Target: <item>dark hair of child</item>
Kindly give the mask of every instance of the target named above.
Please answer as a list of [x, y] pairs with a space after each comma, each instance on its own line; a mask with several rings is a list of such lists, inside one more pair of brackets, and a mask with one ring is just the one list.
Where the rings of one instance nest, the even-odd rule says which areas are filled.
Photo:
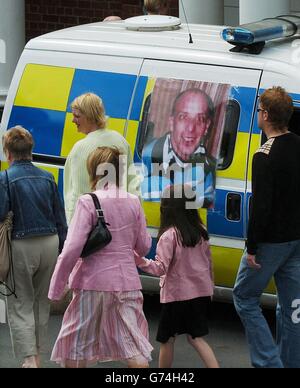
[[189, 209], [187, 206], [188, 203], [192, 203], [196, 198], [187, 198], [183, 185], [172, 185], [166, 189], [161, 200], [160, 213], [160, 227], [158, 235], [158, 240], [169, 228], [174, 227], [176, 231], [178, 240], [182, 245], [184, 247], [194, 247], [203, 240], [207, 241], [210, 239], [207, 231], [203, 224], [203, 223], [197, 209]]

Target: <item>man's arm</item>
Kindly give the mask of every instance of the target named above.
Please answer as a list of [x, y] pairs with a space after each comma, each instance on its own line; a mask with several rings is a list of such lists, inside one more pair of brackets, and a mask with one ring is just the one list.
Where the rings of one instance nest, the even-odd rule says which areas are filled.
[[64, 179], [64, 193], [65, 209], [68, 225], [70, 223], [75, 211], [77, 201], [80, 196], [85, 193], [90, 191], [89, 181], [87, 169], [86, 164], [86, 156], [87, 152], [85, 148], [85, 143], [79, 140], [74, 146], [68, 157], [67, 162], [65, 166]]
[[273, 191], [273, 177], [272, 172], [269, 166], [268, 156], [261, 152], [259, 152], [254, 155], [252, 173], [252, 206], [250, 210], [250, 216], [248, 229], [247, 250], [248, 254], [255, 255], [257, 248], [257, 243], [263, 241], [266, 232], [269, 225], [272, 205]]

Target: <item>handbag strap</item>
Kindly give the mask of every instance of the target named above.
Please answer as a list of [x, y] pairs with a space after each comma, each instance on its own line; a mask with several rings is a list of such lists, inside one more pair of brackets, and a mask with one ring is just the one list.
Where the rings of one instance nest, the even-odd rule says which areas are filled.
[[100, 202], [97, 196], [93, 193], [88, 193], [92, 198], [95, 206], [98, 219], [99, 219], [107, 225], [110, 225], [106, 223], [105, 220], [102, 208], [101, 207]]
[[[16, 286], [14, 274], [14, 266], [11, 249], [11, 245], [9, 248], [9, 264], [10, 262], [9, 269], [7, 279], [10, 279], [12, 286], [11, 288], [7, 283], [0, 282], [0, 284], [4, 285], [8, 291], [8, 293], [2, 293], [0, 290], [0, 294], [6, 297], [13, 295], [17, 298], [16, 291]], [[9, 207], [9, 211], [11, 211], [11, 197], [10, 188], [7, 170], [5, 170], [7, 183], [8, 191]], [[11, 242], [8, 243], [11, 244]]]

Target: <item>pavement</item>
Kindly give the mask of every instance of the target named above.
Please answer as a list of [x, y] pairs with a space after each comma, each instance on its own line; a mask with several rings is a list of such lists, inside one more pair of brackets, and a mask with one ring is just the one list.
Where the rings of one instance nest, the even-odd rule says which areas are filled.
[[[219, 303], [213, 303], [210, 320], [210, 334], [206, 338], [208, 342], [214, 350], [222, 368], [246, 368], [251, 367], [249, 359], [248, 347], [246, 341], [243, 328], [231, 304]], [[158, 367], [159, 345], [155, 340], [159, 317], [160, 309], [159, 299], [158, 295], [151, 296], [145, 295], [144, 309], [146, 317], [149, 323], [150, 341], [154, 348], [152, 355], [153, 359], [150, 365], [151, 369]], [[185, 336], [181, 336], [176, 340], [174, 361], [173, 368], [204, 368], [198, 356], [194, 350], [187, 342]], [[11, 348], [9, 329], [7, 324], [0, 324], [0, 368], [18, 368], [22, 361], [14, 359]], [[43, 363], [43, 368], [60, 368], [54, 363], [49, 361], [51, 350], [60, 329], [62, 318], [62, 314], [51, 314], [49, 324], [49, 352], [44, 356]], [[124, 368], [124, 364], [120, 362], [112, 362], [108, 363], [100, 363], [94, 368]]]

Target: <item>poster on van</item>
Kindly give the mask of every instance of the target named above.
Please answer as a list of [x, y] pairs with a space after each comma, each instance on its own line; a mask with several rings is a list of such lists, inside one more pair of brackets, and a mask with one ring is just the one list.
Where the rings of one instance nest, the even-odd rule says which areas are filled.
[[159, 78], [154, 81], [153, 91], [146, 101], [147, 115], [144, 110], [143, 125], [145, 129], [144, 145], [142, 151], [142, 158], [144, 173], [144, 179], [142, 185], [142, 196], [144, 201], [159, 201], [166, 187], [173, 184], [183, 184], [189, 198], [195, 198], [193, 206], [197, 208], [212, 208], [214, 203], [217, 161], [221, 143], [227, 107], [231, 85], [188, 80], [163, 79]]

